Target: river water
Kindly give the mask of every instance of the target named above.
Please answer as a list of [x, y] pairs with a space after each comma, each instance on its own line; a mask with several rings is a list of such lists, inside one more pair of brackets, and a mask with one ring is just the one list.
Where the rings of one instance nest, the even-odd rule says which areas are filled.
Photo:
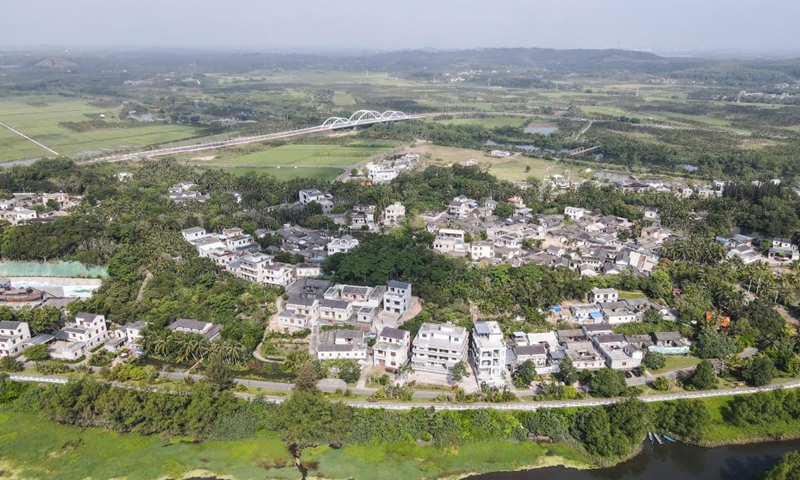
[[526, 471], [492, 473], [469, 477], [469, 480], [664, 480], [672, 479], [681, 480], [755, 480], [755, 477], [771, 467], [787, 452], [800, 449], [800, 441], [775, 442], [730, 446], [707, 449], [680, 444], [652, 445], [647, 441], [642, 453], [631, 460], [610, 468], [591, 470], [579, 470], [560, 467], [550, 467]]

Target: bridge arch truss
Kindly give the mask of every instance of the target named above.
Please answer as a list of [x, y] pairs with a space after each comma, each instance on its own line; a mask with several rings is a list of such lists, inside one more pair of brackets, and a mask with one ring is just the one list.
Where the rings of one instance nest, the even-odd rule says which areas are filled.
[[400, 111], [390, 110], [383, 112], [368, 110], [358, 110], [352, 114], [349, 118], [339, 117], [331, 117], [325, 120], [320, 126], [322, 128], [334, 129], [382, 122], [409, 119], [408, 115]]

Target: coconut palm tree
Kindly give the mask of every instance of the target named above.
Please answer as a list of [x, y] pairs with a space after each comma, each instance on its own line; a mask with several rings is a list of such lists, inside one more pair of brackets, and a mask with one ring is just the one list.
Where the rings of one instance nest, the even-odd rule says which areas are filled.
[[226, 363], [241, 364], [247, 357], [242, 345], [236, 342], [221, 340], [222, 341], [217, 341], [211, 344], [210, 351], [213, 354], [218, 354]]

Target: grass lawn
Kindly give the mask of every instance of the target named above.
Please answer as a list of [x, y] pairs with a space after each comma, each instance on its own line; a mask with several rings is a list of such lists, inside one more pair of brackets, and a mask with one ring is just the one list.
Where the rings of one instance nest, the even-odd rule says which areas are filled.
[[219, 158], [212, 161], [213, 166], [225, 166], [229, 167], [238, 166], [254, 167], [267, 166], [300, 165], [317, 167], [344, 166], [354, 165], [368, 160], [372, 157], [392, 151], [392, 146], [381, 147], [365, 146], [326, 145], [304, 144], [293, 144], [270, 148], [256, 152], [243, 155]]
[[[122, 123], [118, 120], [119, 106], [100, 107], [89, 104], [86, 100], [82, 99], [53, 96], [36, 96], [0, 100], [0, 121], [33, 138], [63, 155], [69, 156], [78, 153], [102, 148], [109, 149], [116, 149], [128, 147], [139, 147], [188, 138], [195, 135], [195, 130], [189, 126], [171, 125], [148, 125], [130, 128], [119, 128]], [[51, 154], [34, 144], [3, 128], [0, 132], [0, 161], [39, 157]], [[102, 114], [106, 116], [103, 122], [107, 124], [107, 128], [82, 132], [73, 131], [60, 125], [61, 122], [83, 122], [98, 118]]]
[[639, 291], [631, 292], [623, 291], [619, 291], [619, 298], [624, 299], [629, 299], [644, 298], [645, 294]]
[[657, 374], [680, 369], [693, 367], [700, 363], [701, 359], [692, 356], [684, 355], [666, 355], [666, 364], [664, 368], [651, 372]]
[[197, 444], [169, 442], [158, 436], [145, 437], [137, 434], [121, 434], [94, 428], [84, 430], [47, 421], [33, 415], [5, 412], [0, 412], [0, 469], [11, 478], [50, 479], [101, 479], [124, 478], [128, 480], [152, 480], [158, 478], [184, 478], [192, 476], [228, 475], [240, 480], [271, 478], [299, 479], [299, 472], [292, 465], [292, 457], [275, 434], [263, 435], [248, 440], [226, 441], [209, 441]]
[[326, 181], [332, 181], [342, 174], [344, 170], [337, 168], [311, 168], [307, 167], [299, 168], [292, 168], [288, 167], [284, 168], [266, 167], [259, 168], [247, 167], [231, 167], [222, 169], [227, 172], [234, 175], [241, 176], [259, 174], [267, 174], [272, 176], [279, 180], [284, 181], [291, 180], [297, 178], [305, 178], [318, 179]]
[[312, 477], [369, 480], [401, 479], [408, 480], [505, 470], [512, 470], [528, 467], [563, 464], [580, 468], [588, 466], [588, 461], [575, 451], [561, 444], [538, 444], [531, 442], [515, 444], [504, 442], [486, 442], [469, 444], [446, 449], [412, 444], [378, 445], [349, 445], [335, 451], [326, 446], [303, 450], [303, 460], [307, 463], [316, 462], [316, 468], [309, 473]]

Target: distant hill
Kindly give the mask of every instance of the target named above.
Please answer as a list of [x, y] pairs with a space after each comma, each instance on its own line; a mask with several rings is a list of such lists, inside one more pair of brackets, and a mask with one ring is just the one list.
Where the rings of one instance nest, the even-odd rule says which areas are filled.
[[48, 57], [50, 58], [44, 58], [38, 61], [35, 65], [37, 67], [53, 69], [64, 69], [73, 68], [78, 66], [78, 64], [68, 60], [61, 58]]

